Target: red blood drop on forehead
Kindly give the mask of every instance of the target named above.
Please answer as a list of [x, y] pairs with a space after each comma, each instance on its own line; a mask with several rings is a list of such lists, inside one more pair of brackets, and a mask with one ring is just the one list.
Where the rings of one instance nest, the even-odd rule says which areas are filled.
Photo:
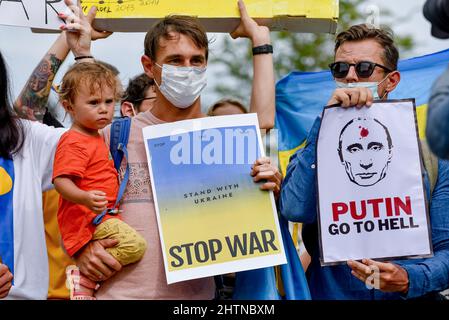
[[362, 130], [360, 132], [360, 136], [363, 138], [367, 137], [369, 134], [369, 133], [368, 129], [364, 128], [362, 128]]

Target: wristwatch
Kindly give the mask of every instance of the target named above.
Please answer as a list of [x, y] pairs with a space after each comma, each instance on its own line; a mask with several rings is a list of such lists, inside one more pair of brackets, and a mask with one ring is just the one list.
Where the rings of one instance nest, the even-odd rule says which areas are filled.
[[252, 48], [252, 51], [253, 55], [262, 54], [266, 54], [273, 53], [273, 49], [272, 45], [268, 44], [264, 44], [266, 45], [263, 45]]

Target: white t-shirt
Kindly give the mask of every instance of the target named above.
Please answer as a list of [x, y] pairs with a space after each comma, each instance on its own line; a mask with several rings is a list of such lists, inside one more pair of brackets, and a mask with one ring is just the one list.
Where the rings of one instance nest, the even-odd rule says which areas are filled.
[[14, 243], [14, 285], [11, 289], [6, 299], [47, 299], [49, 276], [48, 261], [45, 238], [42, 205], [42, 192], [54, 187], [51, 182], [55, 150], [60, 137], [67, 129], [50, 127], [37, 122], [22, 120], [25, 136], [23, 147], [19, 153], [13, 156], [14, 171], [13, 208]]

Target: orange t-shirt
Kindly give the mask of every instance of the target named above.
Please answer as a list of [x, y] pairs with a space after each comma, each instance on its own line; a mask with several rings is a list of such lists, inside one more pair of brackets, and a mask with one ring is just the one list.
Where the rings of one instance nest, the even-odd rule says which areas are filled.
[[[106, 193], [108, 202], [108, 207], [113, 207], [116, 199], [119, 187], [118, 179], [118, 175], [113, 163], [109, 150], [101, 136], [94, 137], [86, 135], [74, 130], [70, 130], [63, 134], [58, 144], [55, 156], [53, 174], [53, 179], [59, 176], [71, 176], [72, 180], [78, 188], [86, 191], [93, 190], [98, 190]], [[95, 230], [92, 220], [96, 217], [96, 214], [84, 206], [71, 202], [60, 197], [58, 216], [58, 220], [64, 245], [68, 254], [72, 256], [80, 249], [90, 241]], [[112, 217], [107, 214], [102, 221]]]

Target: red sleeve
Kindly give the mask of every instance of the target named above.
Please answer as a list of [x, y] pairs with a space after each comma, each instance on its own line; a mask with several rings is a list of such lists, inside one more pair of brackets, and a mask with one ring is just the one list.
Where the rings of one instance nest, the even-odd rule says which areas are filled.
[[53, 174], [53, 181], [57, 176], [68, 175], [83, 178], [86, 169], [90, 159], [86, 144], [85, 142], [79, 140], [79, 136], [72, 136], [68, 131], [67, 135], [64, 135], [60, 140], [56, 150], [54, 163]]

